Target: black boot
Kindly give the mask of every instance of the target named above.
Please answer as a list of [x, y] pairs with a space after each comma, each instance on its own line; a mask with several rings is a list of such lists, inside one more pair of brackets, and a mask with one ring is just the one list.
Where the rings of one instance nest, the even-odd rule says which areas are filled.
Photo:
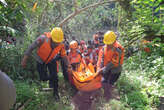
[[49, 77], [47, 73], [47, 65], [39, 63], [38, 61], [37, 63], [37, 70], [39, 74], [41, 82], [42, 81], [48, 81], [49, 79]]
[[49, 80], [49, 88], [54, 88], [54, 84], [52, 80]]
[[58, 90], [54, 89], [53, 94], [54, 97], [56, 101], [59, 101], [60, 99], [58, 92]]

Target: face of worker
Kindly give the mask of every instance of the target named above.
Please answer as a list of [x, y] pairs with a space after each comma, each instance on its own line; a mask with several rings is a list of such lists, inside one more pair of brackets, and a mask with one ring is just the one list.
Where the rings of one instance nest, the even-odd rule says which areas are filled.
[[107, 48], [113, 48], [113, 45], [116, 41], [112, 44], [108, 45], [107, 44]]
[[61, 43], [55, 42], [54, 42], [51, 38], [51, 43], [52, 43], [56, 46], [57, 46]]

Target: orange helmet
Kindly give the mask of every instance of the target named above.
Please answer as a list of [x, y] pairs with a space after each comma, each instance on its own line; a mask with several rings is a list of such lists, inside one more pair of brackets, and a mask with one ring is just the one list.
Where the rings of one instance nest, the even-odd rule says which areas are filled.
[[70, 48], [73, 49], [77, 49], [78, 48], [78, 44], [77, 41], [74, 40], [70, 42]]

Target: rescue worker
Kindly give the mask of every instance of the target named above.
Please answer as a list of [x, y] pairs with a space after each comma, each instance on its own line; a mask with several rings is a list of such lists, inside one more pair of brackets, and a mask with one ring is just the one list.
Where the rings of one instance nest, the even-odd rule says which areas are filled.
[[98, 73], [102, 73], [104, 80], [103, 78], [103, 82], [110, 83], [108, 84], [114, 85], [114, 84], [118, 79], [121, 73], [123, 61], [124, 59], [124, 48], [119, 43], [116, 39], [117, 36], [116, 36], [114, 32], [110, 31], [108, 31], [104, 34], [104, 38], [103, 41], [105, 45], [101, 50], [100, 50], [98, 59], [97, 66]]
[[87, 65], [90, 63], [94, 64], [93, 60], [94, 61], [93, 49], [91, 45], [88, 45], [87, 47], [87, 51], [84, 55], [84, 58]]
[[[69, 63], [71, 66], [73, 71], [78, 71], [78, 69], [80, 65], [80, 63], [84, 62], [82, 61], [82, 57], [79, 50], [78, 49], [78, 45], [77, 41], [74, 40], [70, 42], [70, 51], [68, 53], [68, 57]], [[69, 79], [70, 83], [74, 86], [74, 83], [72, 77], [72, 72], [67, 73], [69, 74]]]
[[79, 49], [82, 55], [87, 49], [87, 48], [86, 44], [84, 40], [81, 40], [80, 43]]
[[[45, 81], [49, 80], [49, 84], [50, 88], [53, 88], [53, 94], [55, 98], [55, 99], [59, 99], [58, 88], [58, 84], [57, 67], [57, 63], [56, 61], [60, 59], [63, 63], [62, 62], [63, 66], [61, 67], [66, 67], [62, 69], [65, 70], [69, 71], [70, 66], [69, 65], [67, 57], [65, 47], [64, 49], [64, 44], [62, 43], [64, 39], [64, 35], [62, 29], [58, 27], [54, 27], [51, 32], [46, 32], [42, 35], [37, 38], [29, 47], [26, 51], [21, 63], [21, 64], [24, 68], [26, 65], [26, 63], [29, 57], [32, 53], [33, 50], [37, 48], [37, 54], [35, 58], [37, 61], [37, 69], [40, 76], [40, 80]], [[68, 76], [67, 72], [64, 72], [63, 74], [66, 80], [67, 78], [68, 80]], [[49, 76], [47, 73], [47, 66], [48, 68], [49, 72]]]
[[103, 35], [104, 33], [100, 31], [96, 32], [93, 36], [93, 40], [95, 48], [99, 48], [97, 47], [102, 43], [103, 45]]
[[87, 52], [85, 53], [83, 58], [85, 62], [87, 65], [91, 63], [93, 66], [95, 71], [96, 71], [97, 57], [97, 55], [94, 50], [92, 46], [90, 45], [88, 45], [87, 50]]
[[93, 47], [94, 43], [92, 40], [88, 40], [88, 45], [91, 46], [94, 48], [95, 47]]
[[99, 42], [99, 37], [97, 33], [93, 35], [93, 43], [95, 48], [98, 48]]
[[72, 67], [73, 70], [76, 70], [77, 69], [79, 64], [80, 64], [82, 60], [82, 56], [80, 55], [80, 51], [78, 49], [78, 45], [77, 41], [73, 40], [75, 41], [71, 41], [70, 44], [70, 50], [68, 54], [68, 58], [69, 62]]
[[104, 46], [103, 39], [104, 32], [103, 34], [103, 32], [99, 32], [99, 48], [103, 46]]
[[[93, 41], [94, 43], [93, 44], [94, 45], [94, 50], [93, 50], [93, 53], [94, 53], [94, 62], [96, 62], [97, 63], [98, 60], [98, 55], [100, 50], [102, 49], [103, 45], [104, 45], [103, 42], [102, 42], [103, 40], [102, 40], [102, 34], [104, 33], [99, 31], [97, 32], [93, 35]], [[96, 70], [96, 67], [95, 67], [95, 70]], [[97, 66], [95, 65], [95, 66]]]
[[0, 110], [10, 110], [11, 108], [14, 104], [16, 100], [16, 90], [13, 82], [5, 73], [1, 72], [1, 69], [0, 72]]

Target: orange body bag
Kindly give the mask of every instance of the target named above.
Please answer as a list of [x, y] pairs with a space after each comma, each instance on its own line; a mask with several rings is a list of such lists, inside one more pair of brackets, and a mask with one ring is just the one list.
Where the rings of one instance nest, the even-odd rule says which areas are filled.
[[101, 75], [96, 73], [94, 69], [94, 67], [91, 63], [86, 66], [85, 65], [81, 63], [78, 69], [76, 70], [78, 71], [73, 71], [72, 73], [72, 77], [73, 83], [78, 90], [83, 91], [92, 91], [100, 88], [101, 86], [101, 77], [102, 77]]

